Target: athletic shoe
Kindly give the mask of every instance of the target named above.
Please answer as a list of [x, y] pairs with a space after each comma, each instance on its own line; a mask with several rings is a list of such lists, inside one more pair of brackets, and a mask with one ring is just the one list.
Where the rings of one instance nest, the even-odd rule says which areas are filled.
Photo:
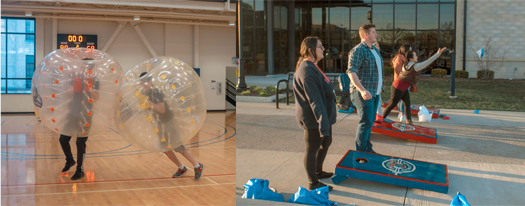
[[204, 167], [202, 163], [199, 163], [200, 167], [196, 168], [194, 168], [195, 170], [194, 169], [195, 173], [194, 180], [199, 180], [201, 178], [203, 170]]
[[187, 172], [187, 169], [185, 165], [183, 169], [181, 169], [179, 168], [177, 172], [172, 176], [173, 178], [180, 177]]
[[63, 172], [67, 172], [70, 168], [76, 164], [76, 163], [74, 160], [70, 162], [69, 161], [67, 162], [66, 163], [62, 171]]
[[324, 172], [324, 171], [320, 173], [317, 173], [316, 175], [318, 179], [321, 179], [328, 178], [332, 177], [334, 173], [328, 172]]
[[381, 123], [382, 121], [383, 123], [383, 116], [378, 114], [376, 114], [376, 117], [375, 122]]
[[312, 185], [314, 184], [309, 184], [309, 190], [313, 190], [323, 187], [327, 186], [329, 187], [329, 191], [332, 191], [333, 189], [333, 187], [325, 184], [321, 182], [316, 183], [318, 184]]
[[84, 174], [83, 169], [77, 169], [75, 173], [72, 177], [71, 180], [77, 180], [83, 178], [85, 176], [85, 172]]

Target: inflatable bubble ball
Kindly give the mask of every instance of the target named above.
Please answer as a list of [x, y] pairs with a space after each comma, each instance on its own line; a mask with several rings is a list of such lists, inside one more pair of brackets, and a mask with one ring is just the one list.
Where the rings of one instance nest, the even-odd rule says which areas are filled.
[[190, 66], [178, 59], [170, 57], [156, 57], [148, 60], [136, 66], [126, 73], [124, 84], [119, 92], [119, 100], [115, 116], [115, 124], [123, 138], [133, 145], [152, 152], [163, 152], [174, 149], [182, 145], [195, 136], [204, 123], [207, 111], [204, 88], [199, 76]]
[[46, 127], [57, 133], [72, 136], [83, 137], [95, 134], [105, 130], [114, 122], [114, 113], [118, 98], [118, 91], [124, 80], [124, 74], [118, 62], [108, 54], [98, 50], [83, 48], [70, 48], [57, 50], [49, 54], [41, 61], [33, 75], [31, 91], [36, 113]]

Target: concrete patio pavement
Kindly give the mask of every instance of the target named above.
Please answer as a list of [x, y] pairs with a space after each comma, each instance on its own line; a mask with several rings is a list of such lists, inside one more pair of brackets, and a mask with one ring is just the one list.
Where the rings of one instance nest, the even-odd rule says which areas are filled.
[[[330, 200], [346, 205], [353, 203], [357, 205], [449, 205], [453, 196], [459, 191], [465, 195], [471, 205], [523, 205], [525, 201], [525, 137], [525, 112], [483, 111], [477, 114], [472, 110], [441, 109], [441, 113], [448, 116], [451, 120], [433, 119], [431, 123], [416, 123], [416, 124], [437, 129], [438, 139], [437, 144], [429, 144], [373, 133], [371, 139], [375, 151], [382, 154], [438, 163], [448, 165], [449, 181], [449, 192], [446, 194], [350, 178], [337, 185], [333, 184], [329, 178], [322, 181], [335, 187], [330, 194]], [[274, 188], [288, 199], [297, 191], [299, 186], [307, 187], [308, 183], [303, 161], [305, 143], [302, 129], [296, 124], [294, 105], [280, 104], [281, 109], [275, 109], [275, 103], [257, 103], [239, 102], [237, 106], [237, 125], [238, 129], [237, 148], [237, 205], [286, 205], [288, 204], [266, 201], [240, 199], [244, 191], [243, 185], [251, 178], [268, 179]], [[358, 119], [356, 114], [346, 114], [338, 113], [338, 121], [333, 127], [333, 140], [324, 164], [324, 170], [333, 172], [337, 163], [349, 149], [355, 149], [355, 136]], [[394, 120], [398, 113], [393, 112], [390, 118]]]

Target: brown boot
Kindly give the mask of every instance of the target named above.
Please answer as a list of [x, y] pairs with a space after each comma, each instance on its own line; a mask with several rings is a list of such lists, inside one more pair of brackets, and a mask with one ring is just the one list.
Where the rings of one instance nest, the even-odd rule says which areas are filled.
[[412, 120], [408, 120], [407, 119], [406, 124], [410, 125], [414, 125], [413, 124]]

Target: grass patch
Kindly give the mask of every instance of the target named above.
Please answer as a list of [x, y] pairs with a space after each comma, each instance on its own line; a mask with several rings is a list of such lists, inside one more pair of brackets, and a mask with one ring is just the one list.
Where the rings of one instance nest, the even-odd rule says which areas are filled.
[[[486, 110], [509, 111], [518, 111], [525, 112], [525, 80], [506, 80], [500, 79], [492, 80], [470, 79], [462, 79], [456, 78], [456, 84], [455, 91], [457, 98], [453, 99], [449, 98], [450, 94], [450, 78], [436, 77], [422, 77], [418, 83], [419, 92], [414, 93], [410, 93], [412, 103], [429, 107], [443, 109], [457, 109]], [[393, 77], [385, 77], [385, 92], [382, 93], [382, 100], [385, 102], [390, 99], [390, 88], [393, 81]], [[290, 103], [294, 103], [294, 98], [290, 96]], [[285, 103], [284, 98], [279, 101]], [[335, 98], [339, 101], [340, 97]]]
[[[247, 90], [240, 92], [242, 91], [237, 91], [236, 95], [237, 94], [239, 96], [261, 96], [265, 97], [275, 95], [275, 91], [276, 92], [274, 87], [268, 87], [266, 88], [258, 87], [254, 85], [252, 85]], [[281, 94], [284, 96], [285, 96], [285, 94]]]
[[[436, 77], [422, 77], [418, 83], [419, 92], [414, 93], [410, 93], [411, 101], [413, 104], [424, 105], [428, 107], [443, 109], [459, 109], [482, 110], [511, 111], [518, 111], [525, 112], [525, 80], [507, 80], [499, 79], [493, 80], [471, 79], [464, 79], [456, 78], [455, 95], [458, 97], [454, 99], [449, 98], [450, 94], [450, 78]], [[385, 77], [385, 92], [381, 93], [383, 103], [390, 99], [391, 85], [393, 81], [393, 77]], [[290, 103], [295, 103], [293, 95], [290, 99]], [[279, 103], [285, 103], [285, 99], [281, 99]], [[339, 101], [340, 95], [335, 98]], [[336, 86], [336, 91], [340, 90]]]
[[[456, 78], [455, 95], [458, 97], [454, 99], [449, 98], [450, 94], [450, 78], [434, 77], [422, 77], [418, 83], [419, 92], [415, 93], [410, 93], [411, 101], [414, 104], [424, 105], [428, 107], [450, 109], [495, 110], [502, 111], [520, 111], [525, 112], [525, 80], [504, 80], [500, 79], [492, 80], [468, 79], [460, 79]], [[385, 77], [385, 85], [385, 92], [382, 93], [383, 102], [387, 101], [390, 97], [390, 87], [394, 77]]]

